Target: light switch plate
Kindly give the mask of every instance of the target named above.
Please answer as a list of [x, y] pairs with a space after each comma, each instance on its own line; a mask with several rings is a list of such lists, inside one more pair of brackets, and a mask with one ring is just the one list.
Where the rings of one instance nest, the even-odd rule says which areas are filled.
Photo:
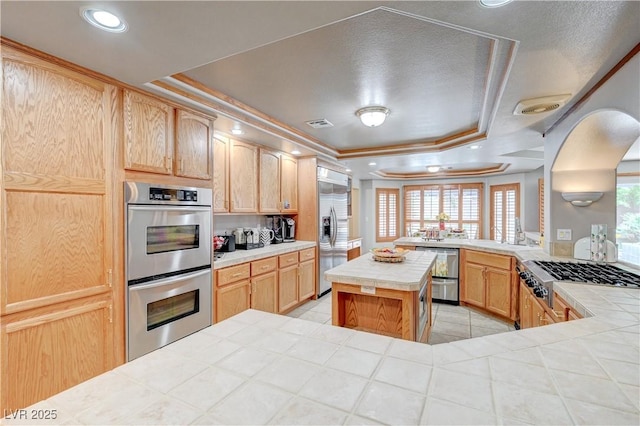
[[557, 240], [560, 241], [571, 241], [572, 239], [572, 230], [570, 229], [557, 229]]

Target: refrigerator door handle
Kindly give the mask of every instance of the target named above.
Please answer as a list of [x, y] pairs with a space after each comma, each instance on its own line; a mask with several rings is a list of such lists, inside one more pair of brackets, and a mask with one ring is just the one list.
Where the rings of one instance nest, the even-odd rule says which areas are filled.
[[337, 215], [332, 205], [332, 213], [333, 219], [332, 221], [334, 226], [333, 229], [333, 234], [332, 247], [335, 247], [337, 239], [338, 230], [338, 226]]

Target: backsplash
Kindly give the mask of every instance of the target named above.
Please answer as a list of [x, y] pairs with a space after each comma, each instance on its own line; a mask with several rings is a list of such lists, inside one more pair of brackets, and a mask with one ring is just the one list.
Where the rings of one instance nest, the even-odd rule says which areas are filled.
[[573, 253], [574, 243], [572, 242], [551, 242], [550, 249], [550, 253], [552, 256], [565, 257], [573, 257]]
[[254, 228], [258, 226], [262, 228], [266, 226], [266, 216], [260, 215], [213, 215], [213, 235], [218, 235], [231, 234], [233, 230], [240, 227], [245, 228]]

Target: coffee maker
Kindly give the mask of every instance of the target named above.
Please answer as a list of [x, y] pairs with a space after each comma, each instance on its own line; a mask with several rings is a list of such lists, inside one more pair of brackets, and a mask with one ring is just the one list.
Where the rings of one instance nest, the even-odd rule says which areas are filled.
[[266, 228], [273, 230], [274, 234], [270, 244], [278, 244], [284, 242], [284, 218], [281, 216], [267, 216], [266, 221]]
[[283, 239], [284, 242], [294, 242], [295, 240], [295, 220], [291, 218], [283, 218], [283, 226], [284, 230]]

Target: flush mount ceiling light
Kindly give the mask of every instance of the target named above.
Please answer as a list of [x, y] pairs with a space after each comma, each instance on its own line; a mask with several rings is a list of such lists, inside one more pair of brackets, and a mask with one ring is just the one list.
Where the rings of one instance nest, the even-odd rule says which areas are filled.
[[441, 170], [440, 166], [428, 166], [427, 169], [428, 172], [433, 173], [435, 173]]
[[370, 127], [376, 127], [381, 125], [385, 121], [386, 117], [390, 112], [388, 108], [380, 106], [368, 106], [360, 109], [356, 111], [356, 114], [364, 125]]
[[80, 9], [80, 14], [87, 22], [96, 27], [105, 31], [118, 33], [126, 31], [128, 27], [125, 21], [112, 13], [104, 10], [89, 7]]
[[479, 149], [482, 147], [479, 145], [471, 145], [467, 148], [473, 150]]
[[479, 0], [480, 5], [487, 8], [495, 8], [503, 6], [512, 1], [513, 0]]
[[573, 206], [583, 207], [591, 205], [594, 202], [599, 200], [603, 196], [603, 192], [562, 192], [562, 197], [565, 201], [570, 202]]

